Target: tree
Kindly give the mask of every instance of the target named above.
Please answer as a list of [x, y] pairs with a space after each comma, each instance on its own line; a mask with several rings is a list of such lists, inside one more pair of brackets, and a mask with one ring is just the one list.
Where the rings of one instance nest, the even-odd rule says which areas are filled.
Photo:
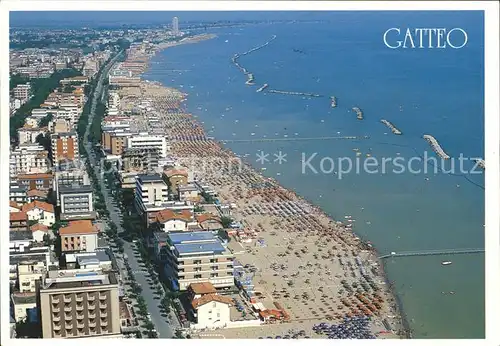
[[229, 228], [232, 223], [233, 223], [233, 219], [229, 217], [225, 216], [222, 216], [221, 219], [221, 223], [224, 228]]

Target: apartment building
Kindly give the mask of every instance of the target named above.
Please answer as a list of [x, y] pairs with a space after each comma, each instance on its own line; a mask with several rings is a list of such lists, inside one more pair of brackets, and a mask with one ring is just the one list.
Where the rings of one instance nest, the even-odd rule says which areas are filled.
[[47, 127], [41, 128], [31, 126], [27, 124], [24, 125], [24, 126], [18, 129], [18, 134], [19, 144], [31, 143], [30, 144], [36, 143], [36, 139], [40, 134], [44, 136], [47, 131]]
[[159, 154], [158, 149], [154, 148], [143, 149], [135, 148], [124, 149], [122, 156], [122, 166], [123, 170], [128, 172], [131, 171], [141, 172], [150, 171], [148, 172], [154, 171], [158, 168]]
[[70, 132], [72, 128], [72, 124], [70, 120], [68, 119], [61, 118], [57, 118], [49, 122], [48, 126], [48, 130], [52, 133], [57, 133], [55, 134]]
[[37, 286], [37, 304], [43, 338], [63, 338], [100, 337], [120, 334], [119, 285], [114, 272], [107, 272], [97, 269], [80, 269], [76, 270], [65, 270], [49, 271], [47, 275]]
[[16, 231], [28, 231], [28, 216], [26, 212], [21, 211], [19, 212], [10, 212], [9, 219], [9, 229], [11, 232]]
[[76, 132], [64, 132], [60, 133], [52, 134], [51, 137], [52, 158], [54, 166], [58, 166], [64, 162], [71, 162], [79, 160], [78, 136], [77, 136]]
[[23, 322], [29, 320], [29, 313], [32, 311], [36, 311], [36, 294], [29, 292], [15, 292], [11, 294], [11, 308], [13, 312], [15, 322]]
[[84, 220], [95, 219], [96, 215], [93, 206], [93, 193], [91, 185], [80, 185], [74, 184], [72, 185], [59, 185], [58, 190], [60, 209], [61, 210], [60, 219], [65, 221], [70, 220]]
[[90, 220], [78, 220], [76, 221], [70, 221], [68, 226], [59, 229], [59, 235], [61, 239], [61, 252], [70, 252], [79, 251], [92, 252], [98, 247], [98, 229], [94, 226]]
[[46, 264], [42, 261], [34, 261], [30, 263], [30, 262], [19, 263], [17, 266], [17, 277], [19, 292], [23, 293], [26, 292], [36, 292], [36, 281], [41, 279], [47, 272], [47, 268]]
[[50, 162], [48, 158], [48, 152], [44, 148], [44, 147], [37, 144], [30, 143], [26, 143], [20, 145], [10, 152], [10, 159], [9, 163], [10, 175], [13, 176], [20, 174], [41, 173], [47, 173], [50, 169]]
[[17, 175], [17, 185], [21, 188], [28, 190], [26, 191], [37, 189], [35, 190], [48, 191], [51, 187], [52, 189], [54, 177], [52, 173], [38, 173], [34, 174], [23, 174]]
[[171, 186], [171, 188], [172, 194], [176, 195], [179, 193], [178, 188], [179, 186], [188, 184], [188, 174], [187, 170], [183, 169], [168, 169], [163, 171], [163, 177], [168, 180]]
[[31, 88], [30, 83], [25, 83], [27, 84], [19, 84], [15, 87], [14, 87], [12, 91], [13, 93], [13, 97], [20, 100], [24, 102], [28, 100], [30, 98]]
[[166, 157], [169, 149], [167, 142], [166, 137], [158, 135], [150, 135], [146, 133], [139, 133], [138, 135], [134, 135], [127, 138], [127, 148], [137, 148], [142, 149], [155, 148], [159, 150], [160, 157]]
[[53, 205], [45, 202], [36, 201], [22, 205], [22, 212], [26, 212], [29, 221], [38, 221], [39, 223], [48, 227], [52, 226], [55, 222], [55, 213]]
[[131, 135], [131, 133], [120, 130], [110, 130], [104, 127], [101, 137], [101, 142], [103, 150], [113, 155], [122, 155], [124, 151], [127, 147], [127, 140]]
[[171, 281], [171, 287], [176, 290], [186, 291], [188, 286], [194, 283], [209, 282], [216, 288], [230, 287], [234, 285], [234, 275], [233, 270], [234, 256], [222, 243], [220, 239], [210, 232], [203, 231], [201, 232], [179, 232], [166, 234], [166, 245], [160, 248], [158, 243], [155, 248], [160, 260], [164, 263], [165, 272]]
[[136, 177], [135, 196], [135, 201], [138, 211], [142, 213], [146, 211], [147, 206], [158, 205], [164, 202], [168, 202], [168, 187], [159, 174], [141, 174]]

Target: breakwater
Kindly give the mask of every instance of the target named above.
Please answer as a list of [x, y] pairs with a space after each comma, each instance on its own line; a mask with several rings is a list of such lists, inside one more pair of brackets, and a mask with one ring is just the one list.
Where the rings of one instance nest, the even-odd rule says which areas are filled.
[[362, 120], [364, 119], [363, 114], [363, 113], [359, 107], [353, 107], [352, 109], [356, 114], [358, 120]]
[[253, 85], [254, 83], [254, 75], [239, 63], [238, 60], [241, 57], [252, 53], [265, 47], [271, 43], [278, 36], [274, 35], [273, 34], [272, 38], [263, 44], [253, 48], [243, 53], [237, 54], [234, 55], [231, 60], [234, 65], [244, 74], [247, 75], [247, 80], [245, 84], [249, 85]]
[[323, 97], [323, 95], [313, 93], [303, 92], [285, 91], [272, 89], [267, 91], [267, 92], [272, 93], [288, 95], [300, 96], [315, 97]]
[[258, 91], [255, 92], [261, 92], [266, 89], [269, 85], [270, 84], [265, 83], [263, 86], [256, 90]]
[[423, 137], [431, 146], [431, 147], [437, 155], [443, 159], [449, 159], [450, 157], [441, 147], [436, 139], [431, 135], [424, 135]]
[[397, 135], [401, 135], [402, 133], [399, 129], [395, 127], [392, 123], [384, 119], [381, 119], [381, 122], [389, 128], [393, 133]]

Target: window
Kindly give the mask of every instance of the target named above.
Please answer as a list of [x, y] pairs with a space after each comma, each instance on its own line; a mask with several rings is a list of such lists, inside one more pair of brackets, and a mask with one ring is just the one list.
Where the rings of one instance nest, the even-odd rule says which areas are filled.
[[195, 279], [202, 278], [202, 275], [200, 274], [195, 274], [194, 277]]

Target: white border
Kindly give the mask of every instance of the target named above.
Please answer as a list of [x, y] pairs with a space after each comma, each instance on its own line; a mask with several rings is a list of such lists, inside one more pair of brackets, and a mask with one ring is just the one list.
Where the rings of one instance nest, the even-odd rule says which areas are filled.
[[[429, 344], [433, 346], [436, 342], [452, 345], [469, 344], [500, 345], [500, 328], [497, 322], [500, 290], [499, 279], [500, 270], [498, 249], [500, 244], [499, 229], [499, 193], [500, 189], [499, 130], [500, 126], [499, 117], [499, 4], [495, 1], [446, 2], [442, 1], [429, 2], [407, 1], [341, 1], [337, 2], [299, 1], [161, 1], [101, 1], [97, 0], [77, 1], [24, 1], [2, 0], [0, 4], [0, 73], [0, 115], [0, 166], [2, 170], [0, 174], [0, 218], [4, 227], [0, 227], [0, 246], [6, 248], [8, 241], [8, 205], [6, 196], [8, 195], [9, 113], [8, 86], [8, 35], [9, 11], [86, 10], [109, 11], [113, 10], [170, 11], [237, 11], [246, 10], [271, 11], [298, 10], [302, 11], [347, 10], [485, 10], [485, 16], [485, 118], [485, 160], [487, 166], [485, 176], [486, 189], [485, 198], [487, 207], [485, 216], [486, 280], [486, 340], [465, 341], [461, 340], [423, 340], [385, 341], [387, 342]], [[50, 345], [69, 341], [67, 340], [43, 339], [9, 340], [9, 308], [10, 304], [8, 279], [0, 280], [2, 345], [27, 345], [32, 342]], [[1, 278], [8, 278], [8, 251], [1, 250]], [[137, 343], [141, 340], [91, 340], [96, 343]], [[349, 343], [364, 344], [370, 341], [335, 340], [335, 344], [345, 344]], [[229, 340], [202, 340], [204, 344], [216, 344], [233, 342]], [[167, 343], [199, 343], [199, 340], [171, 340]], [[309, 339], [308, 343], [330, 344], [331, 340], [315, 340]], [[75, 338], [71, 343], [83, 344], [89, 340]], [[239, 339], [238, 343], [250, 345], [253, 341]], [[149, 339], [148, 343], [163, 343], [166, 341]], [[259, 343], [271, 343], [275, 341], [259, 339]], [[278, 342], [288, 342], [282, 339]]]

